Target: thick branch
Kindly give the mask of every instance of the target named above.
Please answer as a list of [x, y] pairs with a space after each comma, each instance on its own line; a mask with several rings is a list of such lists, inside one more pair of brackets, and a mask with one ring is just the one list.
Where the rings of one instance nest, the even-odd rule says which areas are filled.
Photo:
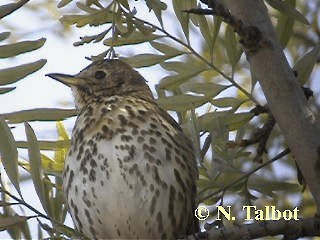
[[[258, 79], [261, 85], [268, 102], [268, 105], [276, 121], [279, 125], [296, 160], [315, 200], [317, 205], [318, 213], [320, 213], [320, 161], [319, 157], [320, 141], [320, 131], [315, 122], [316, 116], [311, 111], [308, 106], [307, 101], [286, 59], [276, 35], [268, 14], [267, 9], [262, 0], [224, 0], [223, 3], [226, 8], [230, 10], [231, 14], [234, 18], [239, 19], [246, 26], [253, 26], [259, 31], [264, 42], [269, 43], [261, 46], [253, 52], [247, 52], [252, 74]], [[209, 7], [214, 6], [214, 1], [207, 1]]]
[[301, 237], [320, 236], [320, 218], [307, 218], [305, 219], [293, 220], [285, 221], [287, 220], [273, 221], [260, 221], [249, 224], [239, 225], [235, 225], [234, 227], [223, 229], [211, 229], [208, 233], [208, 239], [216, 239], [214, 240], [223, 239], [233, 240], [244, 239], [252, 239], [256, 238], [269, 236], [284, 235], [284, 239], [288, 240], [291, 239], [296, 239]]

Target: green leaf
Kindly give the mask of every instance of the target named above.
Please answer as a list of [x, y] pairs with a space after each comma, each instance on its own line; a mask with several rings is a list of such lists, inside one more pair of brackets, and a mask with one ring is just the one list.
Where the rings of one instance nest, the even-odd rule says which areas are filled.
[[30, 166], [30, 170], [33, 183], [38, 196], [42, 205], [46, 212], [48, 212], [48, 205], [49, 205], [45, 200], [45, 191], [44, 187], [43, 178], [42, 164], [40, 150], [39, 146], [37, 142], [37, 139], [32, 128], [31, 127], [26, 121], [25, 124], [25, 129], [28, 142], [28, 151]]
[[126, 58], [119, 58], [122, 60], [126, 62], [132, 66], [133, 67], [137, 68], [151, 66], [159, 63], [171, 57], [169, 56], [153, 54], [139, 54]]
[[251, 189], [255, 190], [264, 194], [272, 197], [275, 195], [273, 191], [281, 191], [292, 192], [292, 193], [296, 192], [300, 190], [299, 184], [295, 183], [290, 183], [290, 182], [267, 180], [256, 175], [252, 175], [254, 176], [251, 176], [248, 183], [248, 187]]
[[238, 62], [241, 56], [242, 50], [241, 52], [238, 48], [239, 44], [237, 40], [236, 41], [236, 36], [233, 27], [232, 27], [228, 24], [226, 28], [225, 37], [225, 45], [228, 57], [233, 69]]
[[[64, 147], [66, 148], [60, 148], [59, 150], [55, 151], [54, 156], [54, 161], [56, 164], [56, 166], [64, 166], [64, 162], [67, 156], [68, 150], [69, 152], [69, 147]], [[57, 122], [57, 128], [59, 140], [67, 141], [71, 141], [70, 140], [69, 136], [64, 126], [61, 122]]]
[[4, 119], [0, 117], [0, 150], [1, 160], [5, 170], [11, 182], [16, 189], [19, 193], [21, 195], [19, 184], [18, 163], [18, 153], [16, 143], [11, 131]]
[[9, 92], [17, 88], [15, 87], [6, 87], [4, 88], [0, 88], [0, 94], [4, 94]]
[[244, 99], [240, 99], [232, 97], [220, 97], [222, 98], [212, 99], [210, 102], [215, 106], [220, 108], [233, 107], [231, 108], [235, 111], [240, 105], [244, 103], [245, 100]]
[[227, 126], [229, 130], [229, 131], [233, 131], [238, 129], [242, 126], [250, 121], [254, 116], [254, 114], [250, 112], [241, 112], [243, 113], [239, 113], [231, 114], [227, 115], [225, 119], [224, 119]]
[[302, 14], [295, 8], [290, 4], [285, 1], [273, 0], [266, 0], [266, 1], [270, 6], [287, 15], [291, 17], [295, 20], [301, 22], [301, 23], [309, 25], [309, 23], [308, 21], [303, 14]]
[[128, 3], [128, 0], [117, 0], [118, 3], [122, 5], [125, 9], [130, 10], [130, 7]]
[[167, 9], [167, 4], [159, 0], [145, 0], [146, 2], [146, 4], [150, 11], [152, 10], [155, 14], [158, 20], [161, 25], [162, 26], [163, 26], [162, 15], [162, 11]]
[[175, 55], [174, 51], [173, 54], [167, 55], [148, 54], [140, 54], [136, 55], [126, 58], [119, 58], [122, 60], [128, 63], [133, 67], [137, 68], [151, 66], [157, 64], [166, 60], [174, 57], [180, 54], [182, 54], [182, 52], [180, 52]]
[[35, 62], [21, 65], [14, 67], [4, 69], [0, 69], [0, 85], [10, 84], [16, 82], [21, 79], [30, 74], [38, 70], [44, 66], [46, 62], [46, 60], [44, 59], [42, 59]]
[[201, 131], [212, 131], [221, 128], [220, 124], [223, 123], [225, 127], [227, 127], [229, 131], [232, 131], [237, 129], [248, 122], [253, 116], [254, 118], [254, 114], [249, 112], [247, 114], [246, 112], [242, 113], [237, 113], [235, 114], [231, 109], [230, 111], [212, 112], [207, 113], [199, 117], [198, 118], [198, 123], [200, 127]]
[[77, 7], [85, 12], [89, 13], [90, 14], [95, 14], [97, 11], [97, 9], [90, 6], [92, 5], [88, 2], [91, 0], [87, 0], [89, 1], [86, 1], [86, 3], [76, 2], [76, 5]]
[[164, 37], [164, 35], [159, 35], [151, 33], [147, 34], [145, 34], [139, 31], [134, 31], [136, 32], [132, 32], [128, 37], [121, 37], [117, 39], [115, 39], [109, 38], [103, 41], [104, 44], [108, 46], [118, 46], [129, 45], [138, 44], [150, 41]]
[[0, 41], [2, 41], [6, 39], [10, 36], [11, 33], [9, 32], [1, 32], [0, 35]]
[[164, 53], [166, 55], [170, 55], [175, 56], [180, 55], [187, 52], [183, 51], [182, 51], [178, 49], [163, 43], [158, 42], [154, 41], [151, 41], [150, 44], [151, 46], [160, 52]]
[[35, 50], [43, 46], [46, 40], [45, 38], [40, 38], [40, 39], [32, 41], [22, 41], [17, 43], [2, 45], [0, 47], [0, 58], [5, 58], [9, 57], [16, 56], [23, 53]]
[[84, 36], [80, 37], [80, 41], [74, 42], [74, 44], [72, 45], [76, 46], [85, 45], [83, 44], [89, 43], [93, 41], [95, 43], [102, 41], [103, 39], [106, 35], [111, 29], [111, 27], [107, 29], [107, 30], [95, 35], [89, 36]]
[[161, 79], [160, 83], [159, 83], [158, 87], [162, 89], [173, 89], [180, 85], [181, 84], [189, 80], [193, 77], [205, 71], [210, 69], [205, 63], [201, 62], [194, 61], [190, 61], [190, 63], [173, 61], [171, 62], [165, 62], [160, 64], [163, 68], [169, 71], [174, 71], [178, 73], [177, 75], [170, 75]]
[[307, 53], [301, 58], [297, 61], [293, 68], [293, 70], [297, 71], [298, 75], [297, 78], [300, 84], [303, 85], [309, 78], [314, 66], [317, 62], [317, 58], [320, 51], [320, 43], [318, 43], [312, 50]]
[[213, 46], [213, 38], [207, 21], [206, 16], [202, 15], [196, 15], [197, 20], [199, 24], [198, 25], [201, 33], [205, 41], [208, 46], [210, 54], [211, 52], [212, 54]]
[[208, 96], [209, 95], [214, 97], [226, 89], [232, 86], [233, 85], [223, 85], [212, 83], [208, 83], [192, 82], [188, 82], [181, 85], [180, 88], [183, 92], [188, 92], [188, 91], [200, 94], [204, 94]]
[[118, 14], [111, 11], [110, 12], [110, 8], [110, 4], [108, 7], [101, 10], [97, 10], [93, 13], [89, 14], [84, 14], [64, 15], [60, 20], [61, 22], [68, 25], [72, 25], [75, 24], [78, 28], [82, 27], [86, 25], [95, 26], [97, 26], [108, 23], [112, 23], [112, 22], [114, 18], [114, 14]]
[[[278, 19], [276, 29], [277, 34], [281, 44], [284, 49], [291, 37], [293, 32], [294, 20], [294, 19], [286, 14], [282, 13], [280, 13]], [[295, 3], [295, 0], [287, 0], [286, 2], [294, 7]]]
[[161, 107], [167, 110], [182, 111], [184, 111], [198, 107], [202, 105], [208, 101], [207, 97], [190, 95], [186, 94], [184, 95], [176, 95], [158, 99], [157, 102]]
[[58, 121], [56, 124], [58, 134], [59, 140], [63, 140], [66, 141], [70, 140], [69, 134], [67, 132], [62, 122]]
[[6, 230], [11, 227], [23, 224], [24, 223], [27, 221], [27, 217], [23, 216], [1, 216], [0, 219], [0, 231], [2, 231]]
[[[70, 140], [66, 140], [48, 141], [42, 141], [38, 140], [39, 148], [42, 150], [58, 150], [62, 148], [69, 148], [70, 146]], [[24, 141], [16, 141], [16, 144], [18, 148], [28, 148], [28, 143]]]
[[63, 120], [67, 118], [72, 117], [77, 115], [77, 110], [73, 109], [66, 109], [46, 108], [39, 108], [37, 109], [25, 110], [14, 112], [1, 114], [0, 116], [9, 121], [9, 123], [20, 123], [26, 121], [58, 121]]
[[214, 47], [217, 39], [218, 39], [219, 32], [221, 27], [222, 21], [221, 17], [215, 17], [214, 20], [213, 38], [212, 43], [212, 47]]
[[61, 0], [57, 5], [58, 8], [61, 8], [67, 5], [71, 2], [73, 1], [71, 0]]
[[188, 43], [189, 43], [189, 14], [182, 11], [184, 10], [188, 10], [197, 6], [197, 1], [195, 0], [189, 0], [185, 1], [177, 0], [173, 0], [172, 2], [174, 11], [176, 16], [178, 19]]
[[10, 14], [18, 9], [28, 2], [30, 0], [21, 0], [16, 3], [13, 3], [7, 4], [0, 6], [0, 19], [4, 18], [5, 16], [10, 15]]
[[61, 162], [63, 163], [54, 160], [43, 154], [41, 154], [41, 158], [42, 162], [43, 170], [47, 172], [48, 173], [53, 173], [51, 174], [57, 173], [61, 174], [64, 168], [64, 162]]

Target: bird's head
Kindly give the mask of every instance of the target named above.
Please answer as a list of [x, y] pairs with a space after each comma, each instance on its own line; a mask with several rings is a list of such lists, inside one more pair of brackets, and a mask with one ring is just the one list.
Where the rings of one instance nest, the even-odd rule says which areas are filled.
[[75, 99], [76, 107], [80, 109], [92, 100], [103, 97], [108, 97], [116, 95], [125, 96], [133, 96], [142, 98], [148, 101], [153, 101], [153, 96], [144, 78], [128, 64], [119, 60], [113, 59], [111, 60], [103, 60], [94, 62], [75, 75], [55, 73], [45, 75], [59, 81], [68, 86], [72, 89]]

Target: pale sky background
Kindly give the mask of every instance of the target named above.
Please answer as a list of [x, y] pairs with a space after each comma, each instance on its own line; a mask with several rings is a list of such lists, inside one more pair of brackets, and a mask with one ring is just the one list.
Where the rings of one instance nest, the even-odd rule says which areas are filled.
[[[90, 63], [85, 57], [98, 54], [105, 50], [101, 44], [91, 44], [78, 47], [73, 47], [73, 42], [78, 41], [80, 36], [94, 34], [99, 32], [98, 28], [86, 28], [68, 32], [62, 37], [57, 37], [57, 30], [62, 27], [58, 20], [52, 21], [41, 20], [40, 17], [48, 14], [47, 10], [42, 10], [36, 14], [32, 13], [22, 8], [5, 18], [5, 22], [17, 27], [18, 33], [12, 32], [12, 40], [15, 36], [22, 40], [35, 40], [41, 37], [47, 38], [45, 45], [41, 48], [35, 51], [17, 56], [16, 58], [8, 60], [0, 59], [0, 69], [14, 66], [46, 58], [48, 62], [43, 68], [19, 82], [12, 85], [18, 88], [10, 93], [0, 95], [0, 114], [9, 112], [35, 108], [52, 107], [74, 108], [71, 89], [43, 75], [54, 72], [73, 74], [78, 72]], [[35, 122], [31, 123], [38, 139], [56, 139], [55, 122], [44, 123]], [[137, 69], [148, 81], [154, 93], [154, 85], [163, 77], [158, 68]], [[32, 186], [28, 183], [21, 183], [21, 189], [26, 201], [39, 209], [41, 207], [39, 203], [38, 198]], [[25, 139], [24, 127], [21, 123], [13, 130], [16, 140], [20, 140]], [[150, 52], [150, 48], [131, 48], [121, 52], [125, 55], [130, 55], [137, 49], [139, 53], [146, 52]], [[75, 118], [65, 121], [69, 133], [72, 128], [74, 119]], [[139, 8], [139, 13], [146, 19], [151, 18], [151, 13], [146, 12], [141, 13]], [[5, 239], [9, 237], [5, 232], [0, 232], [0, 239]], [[0, 32], [8, 31], [5, 25], [0, 24]], [[313, 89], [319, 91], [320, 84], [315, 81]], [[33, 0], [27, 5], [35, 5], [42, 0]], [[172, 24], [165, 25], [171, 27], [170, 31], [174, 31], [177, 26], [172, 26]], [[11, 3], [12, 1], [1, 0], [1, 4]], [[320, 74], [318, 73], [313, 75], [319, 79]], [[22, 156], [25, 156], [26, 151], [21, 151]], [[57, 10], [66, 13], [67, 9]], [[31, 215], [34, 213], [25, 211]], [[47, 1], [53, 3], [55, 1]]]

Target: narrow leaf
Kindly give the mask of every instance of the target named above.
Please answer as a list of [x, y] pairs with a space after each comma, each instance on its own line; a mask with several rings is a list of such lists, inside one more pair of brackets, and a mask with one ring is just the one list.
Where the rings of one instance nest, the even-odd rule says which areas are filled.
[[174, 71], [178, 73], [177, 75], [170, 75], [161, 79], [160, 83], [159, 83], [158, 87], [164, 89], [173, 89], [180, 85], [181, 84], [189, 80], [193, 77], [207, 70], [209, 70], [209, 67], [203, 63], [199, 63], [195, 62], [191, 63], [177, 62], [164, 62], [166, 63], [161, 63], [161, 66], [165, 69], [169, 71]]
[[163, 2], [159, 0], [146, 0], [146, 4], [150, 11], [152, 10], [155, 14], [161, 26], [163, 26], [162, 15], [162, 11], [166, 10], [167, 9], [167, 5]]
[[28, 151], [30, 166], [31, 175], [34, 186], [41, 203], [43, 207], [46, 211], [46, 213], [48, 208], [47, 205], [48, 205], [45, 200], [45, 195], [43, 179], [42, 166], [41, 158], [40, 149], [37, 142], [37, 139], [32, 128], [31, 127], [26, 121], [25, 124], [25, 129], [28, 142]]
[[209, 27], [208, 20], [207, 22], [206, 16], [202, 15], [196, 15], [196, 16], [201, 34], [202, 34], [203, 38], [208, 46], [210, 54], [211, 52], [212, 54], [213, 46], [213, 39], [210, 28]]
[[118, 14], [117, 13], [113, 13], [110, 9], [111, 3], [108, 7], [100, 10], [96, 10], [94, 13], [86, 14], [65, 15], [60, 19], [61, 22], [65, 24], [71, 25], [75, 24], [79, 28], [84, 26], [87, 25], [93, 26], [97, 26], [108, 23], [112, 23], [112, 22], [114, 18], [114, 14]]
[[210, 101], [211, 103], [217, 107], [221, 108], [232, 107], [233, 110], [235, 110], [245, 101], [244, 99], [240, 99], [232, 97], [222, 97], [220, 98], [214, 99]]
[[64, 164], [60, 162], [54, 160], [45, 155], [41, 154], [42, 164], [44, 170], [49, 173], [57, 173], [61, 174], [63, 170], [64, 166]]
[[71, 2], [73, 1], [71, 0], [61, 0], [57, 5], [58, 8], [61, 8], [67, 5]]
[[23, 216], [1, 216], [0, 219], [0, 231], [2, 231], [6, 230], [11, 227], [25, 223], [27, 221], [27, 217]]
[[136, 32], [132, 32], [128, 37], [121, 37], [117, 39], [115, 39], [109, 38], [103, 41], [104, 44], [108, 46], [118, 46], [129, 45], [138, 44], [150, 41], [164, 37], [164, 35], [160, 35], [151, 33], [147, 34], [143, 34], [143, 33], [139, 31], [134, 31]]
[[211, 95], [214, 97], [215, 96], [222, 92], [224, 90], [232, 86], [233, 85], [223, 85], [212, 83], [208, 83], [192, 82], [188, 82], [181, 85], [180, 88], [183, 92], [192, 92], [200, 94]]
[[161, 107], [167, 110], [182, 111], [184, 111], [198, 107], [202, 105], [208, 101], [209, 100], [205, 97], [201, 96], [197, 96], [185, 94], [183, 95], [176, 95], [158, 99], [157, 102]]
[[9, 32], [1, 32], [0, 35], [0, 41], [2, 41], [6, 39], [10, 36], [11, 33]]
[[239, 51], [237, 46], [239, 45], [237, 39], [236, 41], [236, 36], [233, 27], [232, 27], [228, 24], [226, 29], [225, 36], [225, 45], [228, 57], [233, 69], [238, 62], [240, 58], [241, 54], [239, 54]]
[[17, 88], [15, 87], [8, 87], [4, 88], [0, 88], [0, 94], [4, 94], [9, 92]]
[[189, 14], [182, 11], [184, 10], [188, 10], [197, 6], [197, 4], [195, 0], [182, 1], [180, 0], [173, 0], [172, 3], [175, 14], [178, 19], [184, 34], [188, 43], [189, 43]]
[[180, 51], [177, 55], [171, 55], [173, 54], [167, 55], [149, 54], [140, 54], [132, 56], [128, 58], [119, 58], [122, 60], [128, 63], [133, 67], [137, 68], [150, 66], [161, 63], [162, 62], [166, 60], [174, 57], [181, 53]]
[[166, 55], [179, 55], [187, 52], [178, 49], [172, 46], [170, 46], [166, 44], [155, 41], [151, 41], [150, 44], [152, 47], [161, 52], [165, 54]]
[[45, 38], [40, 38], [40, 39], [32, 41], [24, 41], [16, 43], [3, 45], [0, 46], [0, 58], [5, 58], [19, 55], [19, 54], [35, 50], [43, 46], [46, 40]]
[[0, 116], [9, 121], [9, 123], [20, 123], [26, 121], [58, 121], [63, 120], [70, 117], [76, 116], [77, 112], [77, 110], [73, 109], [66, 109], [46, 108], [39, 108], [37, 109], [25, 110], [14, 112], [1, 114]]
[[56, 124], [58, 134], [59, 138], [59, 140], [70, 140], [69, 135], [66, 130], [62, 122], [58, 121]]
[[309, 25], [309, 23], [308, 21], [303, 14], [302, 14], [296, 9], [285, 1], [273, 0], [266, 0], [267, 3], [272, 7], [286, 14], [291, 17], [295, 20], [307, 25]]
[[0, 69], [0, 85], [10, 84], [15, 82], [36, 71], [43, 67], [45, 65], [46, 61], [45, 59], [42, 59], [35, 62], [21, 65], [14, 67], [4, 69]]
[[[283, 48], [285, 48], [291, 37], [293, 33], [293, 29], [294, 23], [295, 22], [293, 18], [284, 13], [280, 13], [278, 19], [276, 28], [276, 32]], [[295, 4], [295, 0], [287, 0], [287, 3], [292, 5], [293, 7]]]
[[[63, 167], [65, 160], [67, 156], [68, 150], [69, 152], [69, 147], [63, 147], [65, 148], [61, 148], [54, 152], [54, 159], [55, 165], [54, 163], [53, 167], [57, 168], [61, 167], [61, 171]], [[57, 122], [57, 128], [59, 140], [68, 141], [70, 141], [69, 135], [61, 122]], [[56, 170], [55, 168], [54, 170]]]
[[312, 71], [315, 64], [316, 64], [318, 55], [319, 55], [320, 49], [320, 43], [318, 43], [312, 50], [307, 53], [301, 58], [297, 61], [293, 68], [298, 74], [297, 78], [301, 85], [302, 84], [303, 85], [308, 79]]
[[[58, 150], [62, 148], [69, 148], [70, 146], [70, 140], [66, 140], [50, 141], [39, 141], [38, 139], [39, 148], [42, 150]], [[28, 148], [28, 142], [24, 141], [16, 141], [16, 144], [18, 148]]]
[[18, 153], [16, 143], [11, 131], [7, 124], [3, 118], [0, 118], [0, 150], [1, 160], [5, 170], [11, 182], [18, 192], [21, 194], [19, 184], [18, 163]]
[[201, 130], [202, 131], [211, 131], [222, 128], [221, 127], [220, 123], [223, 123], [225, 128], [226, 126], [229, 131], [237, 130], [235, 129], [237, 129], [248, 122], [254, 116], [251, 112], [245, 113], [240, 113], [234, 114], [232, 110], [229, 111], [213, 112], [206, 113], [198, 118], [198, 123]]
[[28, 2], [30, 0], [21, 0], [16, 3], [13, 3], [7, 4], [0, 6], [0, 19], [8, 15], [10, 15], [10, 14], [18, 9]]

